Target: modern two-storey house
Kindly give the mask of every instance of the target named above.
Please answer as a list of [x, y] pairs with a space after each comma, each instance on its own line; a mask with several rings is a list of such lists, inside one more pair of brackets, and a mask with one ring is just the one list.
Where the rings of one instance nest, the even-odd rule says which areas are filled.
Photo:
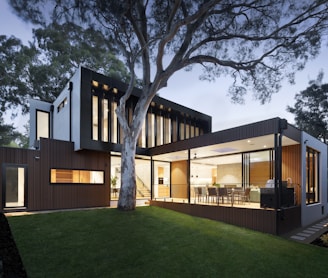
[[[138, 141], [136, 159], [137, 198], [139, 202], [148, 202], [152, 205], [160, 206], [274, 234], [282, 234], [296, 227], [307, 225], [328, 215], [327, 194], [327, 146], [311, 136], [287, 123], [284, 119], [276, 118], [212, 133], [210, 116], [204, 114], [156, 96], [150, 106]], [[120, 189], [120, 157], [122, 134], [115, 112], [119, 99], [126, 89], [126, 84], [81, 67], [71, 79], [57, 99], [51, 104], [32, 99], [30, 106], [30, 149], [0, 148], [1, 180], [1, 211], [17, 209], [30, 211], [112, 206], [118, 200]], [[130, 118], [141, 91], [136, 88], [128, 101], [127, 117]]]

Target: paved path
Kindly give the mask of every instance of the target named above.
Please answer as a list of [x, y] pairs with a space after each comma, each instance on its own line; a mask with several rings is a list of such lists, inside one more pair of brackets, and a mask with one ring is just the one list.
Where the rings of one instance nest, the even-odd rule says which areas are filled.
[[317, 238], [322, 234], [327, 231], [328, 231], [328, 217], [310, 225], [296, 230], [291, 233], [286, 234], [288, 235], [283, 236], [288, 239], [303, 243], [310, 243]]

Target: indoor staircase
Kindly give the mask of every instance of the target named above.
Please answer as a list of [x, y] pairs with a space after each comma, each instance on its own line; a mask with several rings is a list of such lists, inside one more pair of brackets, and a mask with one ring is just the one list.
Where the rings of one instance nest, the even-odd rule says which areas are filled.
[[150, 199], [151, 197], [151, 193], [149, 189], [139, 177], [137, 175], [136, 182], [136, 196], [137, 198], [141, 198]]

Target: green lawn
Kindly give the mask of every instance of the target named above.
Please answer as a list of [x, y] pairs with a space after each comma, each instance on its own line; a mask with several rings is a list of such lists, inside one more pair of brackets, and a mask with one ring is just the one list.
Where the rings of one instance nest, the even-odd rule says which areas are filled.
[[75, 211], [12, 217], [7, 217], [28, 274], [30, 278], [39, 277], [160, 277], [313, 277], [327, 277], [327, 271], [328, 249], [293, 242], [278, 237], [249, 230], [205, 219], [194, 217], [155, 207], [140, 207], [132, 212], [121, 212], [115, 209], [102, 209], [83, 211]]

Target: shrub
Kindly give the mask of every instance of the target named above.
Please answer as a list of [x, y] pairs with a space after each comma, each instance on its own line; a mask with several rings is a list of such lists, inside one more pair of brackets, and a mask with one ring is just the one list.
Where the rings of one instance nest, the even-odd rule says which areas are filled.
[[320, 238], [325, 246], [328, 246], [328, 233], [324, 233], [326, 234], [323, 234]]

